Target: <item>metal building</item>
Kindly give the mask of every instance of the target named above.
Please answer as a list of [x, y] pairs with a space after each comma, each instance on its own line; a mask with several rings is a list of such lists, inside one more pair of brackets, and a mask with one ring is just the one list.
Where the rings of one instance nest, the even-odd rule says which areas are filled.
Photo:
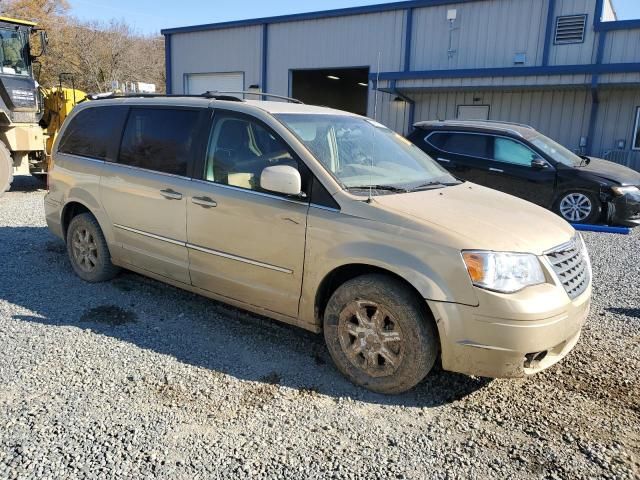
[[296, 96], [308, 102], [329, 105], [369, 115], [397, 131], [407, 133], [414, 121], [457, 118], [490, 119], [527, 123], [577, 151], [616, 159], [634, 165], [640, 155], [640, 20], [618, 21], [610, 0], [419, 0], [352, 8], [162, 30], [166, 47], [167, 91], [173, 93], [200, 93], [207, 90], [251, 90]]

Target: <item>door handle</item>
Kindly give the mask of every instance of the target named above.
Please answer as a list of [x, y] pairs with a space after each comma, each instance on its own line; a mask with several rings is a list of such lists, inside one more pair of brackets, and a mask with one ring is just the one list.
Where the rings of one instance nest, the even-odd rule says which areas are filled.
[[210, 208], [215, 207], [217, 206], [217, 202], [208, 197], [204, 196], [206, 197], [193, 197], [192, 199], [192, 203], [201, 206], [205, 208]]
[[182, 199], [182, 194], [173, 190], [169, 188], [170, 189], [165, 189], [160, 191], [160, 193], [164, 198], [172, 200], [178, 200]]
[[501, 169], [493, 168], [489, 168], [489, 171], [500, 173], [504, 173], [505, 172]]
[[441, 158], [443, 157], [439, 157], [438, 156], [437, 161], [442, 162], [450, 163], [451, 161], [449, 159]]

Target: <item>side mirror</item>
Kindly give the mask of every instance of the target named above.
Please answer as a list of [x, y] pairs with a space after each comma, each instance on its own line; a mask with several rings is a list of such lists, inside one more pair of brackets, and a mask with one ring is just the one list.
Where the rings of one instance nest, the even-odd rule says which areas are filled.
[[294, 167], [287, 165], [275, 165], [263, 168], [260, 178], [260, 185], [262, 189], [273, 192], [289, 195], [301, 195], [301, 177], [299, 171]]
[[537, 157], [539, 158], [534, 158], [531, 162], [531, 167], [534, 169], [543, 169], [548, 168], [548, 164], [544, 159]]

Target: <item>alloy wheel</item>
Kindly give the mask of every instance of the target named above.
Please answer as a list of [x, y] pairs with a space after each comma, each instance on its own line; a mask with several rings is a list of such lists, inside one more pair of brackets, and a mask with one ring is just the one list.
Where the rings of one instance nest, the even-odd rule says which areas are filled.
[[559, 209], [563, 217], [567, 220], [573, 222], [579, 222], [584, 220], [590, 216], [593, 207], [591, 200], [585, 194], [579, 193], [572, 193], [565, 196], [561, 201]]
[[79, 228], [73, 233], [72, 240], [72, 249], [74, 258], [77, 265], [80, 269], [88, 273], [94, 271], [98, 264], [98, 248], [93, 235], [87, 228]]
[[338, 332], [342, 350], [353, 365], [372, 377], [379, 377], [391, 375], [396, 371], [402, 362], [404, 356], [403, 345], [404, 338], [398, 323], [392, 314], [386, 309], [375, 302], [362, 300], [355, 300], [345, 306], [340, 315], [338, 327]]

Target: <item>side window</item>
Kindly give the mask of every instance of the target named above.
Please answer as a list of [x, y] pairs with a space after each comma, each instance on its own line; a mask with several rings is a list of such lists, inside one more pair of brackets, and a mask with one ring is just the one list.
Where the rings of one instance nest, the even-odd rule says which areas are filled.
[[107, 106], [105, 107], [90, 107], [81, 111], [72, 118], [59, 143], [58, 152], [104, 160], [108, 159], [110, 149], [118, 132], [121, 128], [124, 117], [126, 113], [126, 108], [115, 106]]
[[192, 151], [195, 146], [197, 135], [197, 126], [200, 113], [196, 110], [159, 108], [131, 108], [124, 132], [118, 161], [123, 164], [176, 175], [186, 176], [189, 161], [192, 156]]
[[482, 158], [488, 158], [490, 140], [489, 136], [477, 134], [438, 132], [427, 137], [426, 141], [430, 143], [435, 147], [445, 152]]
[[[301, 171], [297, 161], [292, 155], [286, 143], [259, 123], [246, 117], [227, 114], [220, 114], [215, 117], [210, 136], [205, 166], [204, 179], [213, 182], [253, 190], [260, 190], [260, 177], [263, 169], [269, 166], [278, 165], [289, 165]], [[303, 191], [305, 188], [303, 177]]]
[[539, 156], [533, 151], [519, 142], [506, 138], [496, 137], [494, 147], [494, 159], [500, 162], [511, 163], [523, 166], [531, 167], [531, 163], [533, 159]]
[[634, 128], [633, 142], [632, 149], [635, 150], [640, 150], [640, 107], [636, 107], [636, 116]]

